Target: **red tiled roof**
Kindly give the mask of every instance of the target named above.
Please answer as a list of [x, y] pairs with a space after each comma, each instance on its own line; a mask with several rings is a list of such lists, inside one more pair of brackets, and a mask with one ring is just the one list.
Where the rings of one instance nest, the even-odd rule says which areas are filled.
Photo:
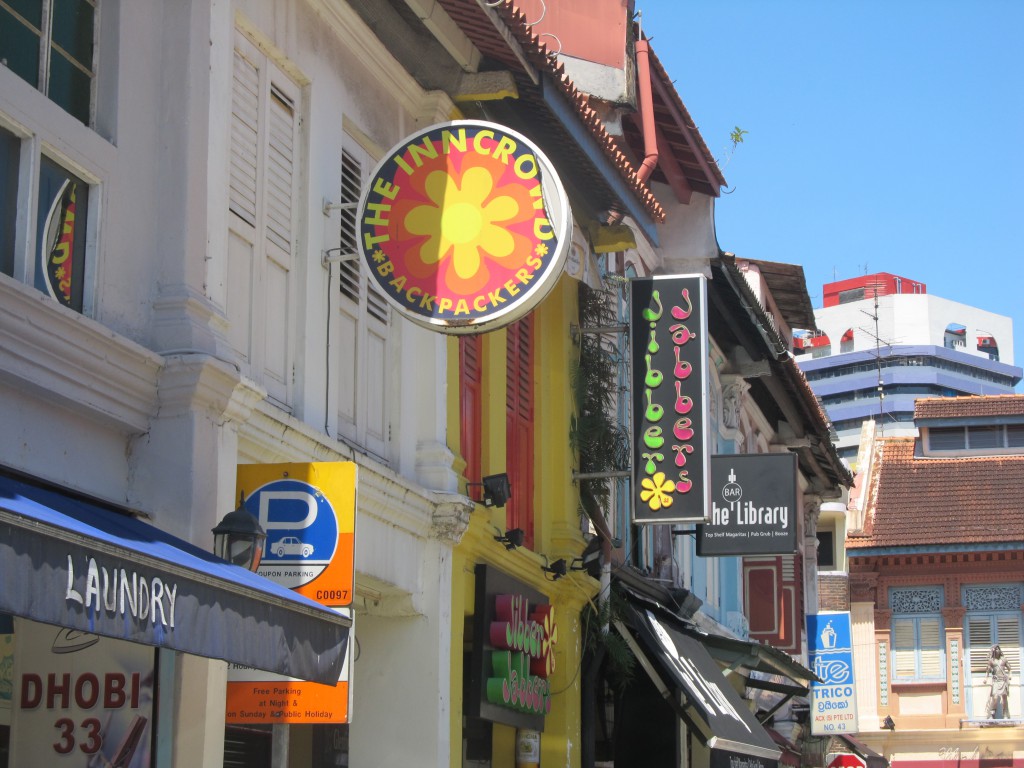
[[914, 419], [955, 418], [990, 416], [1015, 416], [1024, 415], [1024, 395], [990, 395], [988, 396], [971, 396], [924, 398], [915, 400]]
[[1021, 490], [1024, 486], [1024, 456], [963, 457], [950, 459], [915, 458], [915, 438], [883, 438], [876, 466], [877, 484], [864, 531], [847, 537], [846, 545], [853, 555], [858, 548], [918, 545], [974, 544], [1024, 541], [1024, 503], [1021, 499]]
[[[531, 66], [549, 75], [576, 112], [603, 153], [614, 166], [630, 189], [654, 220], [664, 221], [665, 211], [648, 186], [637, 175], [637, 170], [626, 155], [618, 148], [616, 141], [607, 131], [600, 116], [588, 103], [587, 96], [580, 91], [565, 72], [564, 66], [556, 60], [549, 49], [531, 29], [525, 14], [515, 6], [513, 0], [505, 0], [494, 5], [493, 10], [499, 15]], [[439, 0], [439, 4], [482, 53], [500, 62], [511, 71], [522, 75], [525, 69], [510, 44], [491, 21], [486, 12], [475, 0]], [[540, 109], [545, 108], [539, 88], [532, 88], [520, 77], [520, 95], [524, 102], [532, 103]]]

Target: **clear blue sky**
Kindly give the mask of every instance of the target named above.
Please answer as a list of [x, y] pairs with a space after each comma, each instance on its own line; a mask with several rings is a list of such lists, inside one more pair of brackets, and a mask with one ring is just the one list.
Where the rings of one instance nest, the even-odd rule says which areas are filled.
[[[925, 282], [929, 293], [1014, 318], [1014, 364], [1024, 363], [1024, 117], [1024, 0], [635, 0], [647, 35], [730, 185], [715, 205], [718, 245], [738, 256], [803, 265], [813, 306], [821, 307], [821, 286], [827, 282], [882, 271]], [[743, 143], [731, 152], [730, 132], [737, 126], [745, 131]]]

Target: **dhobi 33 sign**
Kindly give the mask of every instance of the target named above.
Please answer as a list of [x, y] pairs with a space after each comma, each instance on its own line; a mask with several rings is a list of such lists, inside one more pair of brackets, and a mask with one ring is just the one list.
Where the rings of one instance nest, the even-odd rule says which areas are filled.
[[849, 612], [825, 612], [806, 616], [810, 667], [823, 682], [812, 681], [810, 689], [811, 731], [814, 735], [853, 733], [858, 731], [856, 693], [853, 662], [851, 620]]
[[709, 465], [706, 408], [706, 367], [708, 343], [706, 307], [706, 280], [701, 274], [634, 279], [631, 283], [631, 318], [633, 405], [633, 518], [636, 523], [704, 522], [709, 506]]
[[571, 217], [567, 196], [549, 160], [525, 137], [500, 125], [479, 121], [457, 121], [431, 126], [411, 135], [392, 148], [373, 171], [358, 207], [357, 236], [363, 262], [379, 289], [402, 315], [429, 329], [450, 333], [474, 333], [504, 326], [529, 312], [550, 291], [562, 269], [571, 238]]

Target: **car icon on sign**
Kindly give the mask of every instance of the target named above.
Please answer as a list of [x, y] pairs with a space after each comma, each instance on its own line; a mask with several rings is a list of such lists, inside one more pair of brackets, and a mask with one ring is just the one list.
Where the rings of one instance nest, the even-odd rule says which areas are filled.
[[295, 536], [284, 537], [273, 544], [271, 550], [273, 554], [279, 557], [286, 555], [298, 555], [302, 557], [309, 557], [314, 550], [313, 545], [303, 542]]

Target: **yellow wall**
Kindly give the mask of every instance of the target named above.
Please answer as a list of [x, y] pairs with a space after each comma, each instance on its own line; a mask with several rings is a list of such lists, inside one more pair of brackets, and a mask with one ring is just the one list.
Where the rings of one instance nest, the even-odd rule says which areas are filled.
[[[576, 465], [569, 443], [569, 424], [574, 405], [570, 385], [570, 362], [577, 353], [570, 334], [570, 323], [577, 323], [577, 281], [565, 276], [535, 311], [534, 403], [535, 411], [534, 518], [536, 552], [521, 548], [510, 552], [493, 537], [505, 531], [504, 509], [493, 510], [477, 505], [468, 530], [453, 554], [451, 722], [452, 766], [461, 766], [462, 720], [462, 655], [473, 639], [466, 632], [467, 619], [474, 613], [475, 565], [487, 563], [546, 595], [554, 607], [557, 627], [556, 668], [551, 680], [552, 704], [541, 738], [541, 765], [580, 766], [580, 665], [582, 657], [581, 610], [597, 591], [597, 582], [578, 571], [553, 583], [540, 568], [554, 559], [579, 557], [586, 543], [580, 531], [578, 494], [570, 473]], [[483, 339], [483, 445], [482, 468], [483, 475], [515, 470], [505, 466], [505, 330], [489, 332]], [[448, 433], [450, 449], [459, 454], [459, 399], [458, 340], [449, 341]], [[510, 727], [494, 725], [493, 768], [515, 768], [515, 731]]]

